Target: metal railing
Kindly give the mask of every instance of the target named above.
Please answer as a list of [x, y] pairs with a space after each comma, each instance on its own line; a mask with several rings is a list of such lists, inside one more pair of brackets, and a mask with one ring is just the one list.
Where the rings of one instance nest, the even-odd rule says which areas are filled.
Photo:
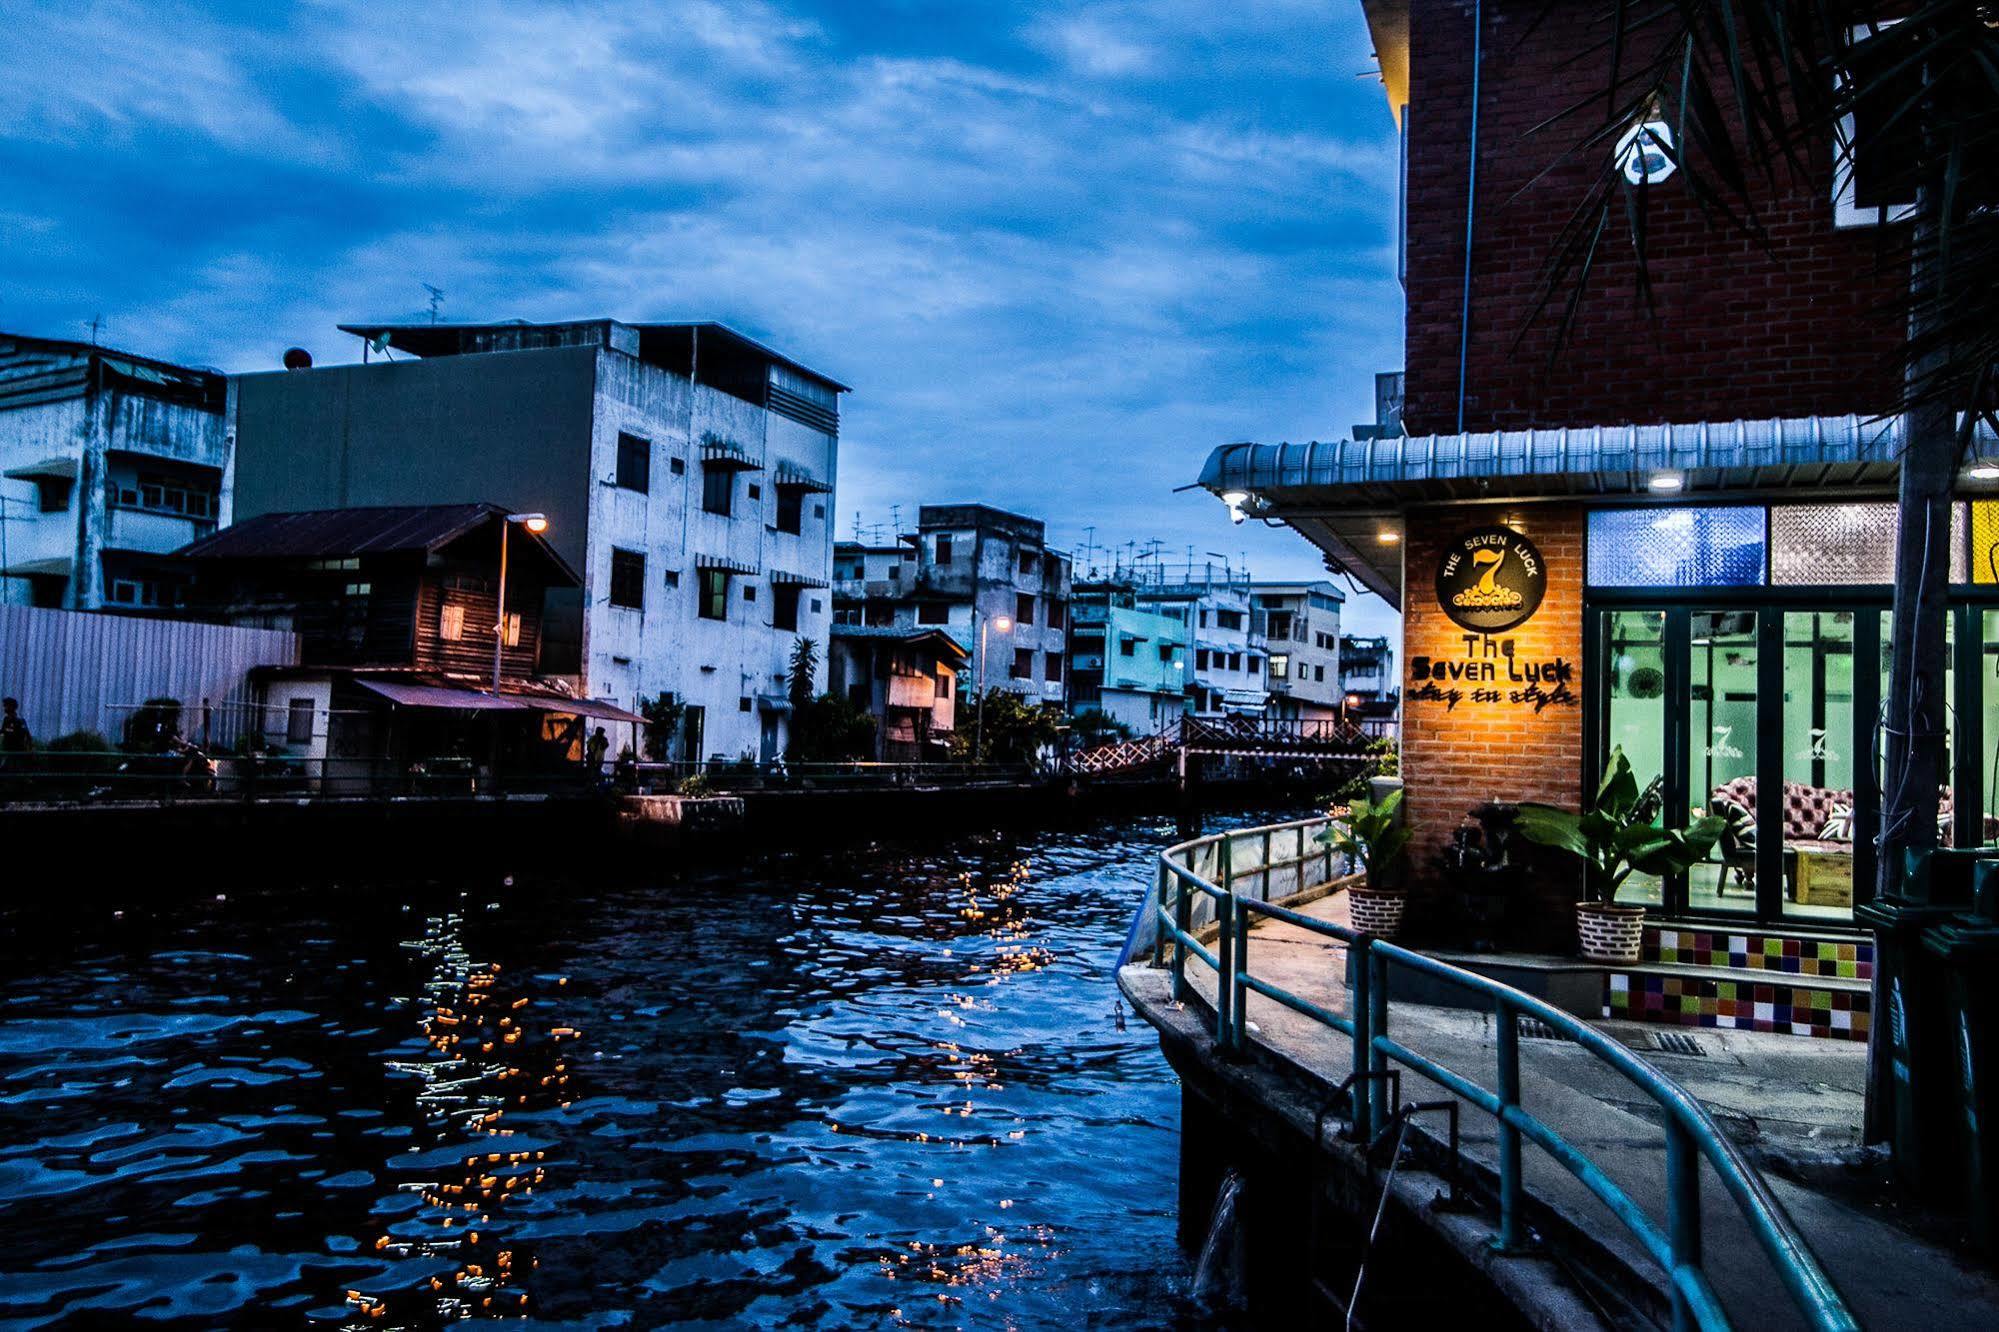
[[305, 799], [363, 799], [584, 796], [613, 781], [612, 764], [595, 774], [582, 763], [559, 768], [493, 769], [470, 758], [442, 757], [416, 763], [364, 758], [314, 758], [276, 754], [210, 756], [202, 753], [49, 750], [0, 756], [0, 806], [148, 803], [294, 801]]
[[[1853, 1330], [1859, 1325], [1768, 1186], [1690, 1093], [1613, 1038], [1557, 1007], [1476, 973], [1280, 904], [1272, 887], [1288, 871], [1302, 890], [1309, 846], [1329, 820], [1321, 819], [1219, 833], [1170, 847], [1159, 855], [1157, 893], [1142, 910], [1154, 913], [1153, 966], [1171, 966], [1173, 999], [1198, 998], [1185, 973], [1190, 956], [1207, 965], [1216, 975], [1215, 1041], [1226, 1055], [1245, 1049], [1247, 996], [1252, 992], [1345, 1035], [1352, 1041], [1351, 1120], [1357, 1138], [1370, 1143], [1390, 1126], [1395, 1109], [1385, 1092], [1391, 1061], [1434, 1083], [1497, 1121], [1498, 1227], [1493, 1243], [1504, 1252], [1518, 1252], [1527, 1240], [1522, 1148], [1532, 1142], [1575, 1176], [1618, 1220], [1666, 1275], [1675, 1328], [1731, 1326], [1706, 1270], [1701, 1235], [1700, 1162], [1712, 1168], [1810, 1327]], [[1665, 1137], [1666, 1220], [1663, 1229], [1589, 1154], [1521, 1106], [1521, 1019], [1535, 1020], [1620, 1073], [1660, 1109]], [[1451, 983], [1487, 1000], [1496, 1023], [1494, 1086], [1490, 1088], [1396, 1040], [1390, 1029], [1391, 965]], [[1350, 951], [1348, 1013], [1334, 1012], [1250, 972], [1250, 922], [1256, 917], [1283, 922], [1345, 944]], [[1260, 859], [1238, 860], [1237, 849], [1260, 842]], [[1335, 876], [1331, 852], [1325, 850], [1321, 884]], [[1213, 950], [1200, 941], [1206, 923], [1216, 926]], [[1272, 860], [1288, 841], [1290, 857]]]

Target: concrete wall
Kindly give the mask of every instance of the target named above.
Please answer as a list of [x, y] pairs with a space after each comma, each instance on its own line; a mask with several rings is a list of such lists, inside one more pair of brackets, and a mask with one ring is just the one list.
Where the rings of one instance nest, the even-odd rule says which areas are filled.
[[211, 705], [209, 743], [218, 748], [231, 744], [241, 735], [251, 697], [245, 677], [257, 665], [292, 665], [298, 661], [297, 637], [287, 632], [14, 606], [0, 606], [0, 694], [17, 697], [38, 745], [78, 730], [96, 731], [116, 744], [133, 706], [153, 697], [177, 697], [183, 704], [183, 731], [192, 738], [201, 738], [203, 702]]
[[[1406, 864], [1419, 917], [1444, 906], [1434, 864], [1436, 855], [1473, 807], [1486, 801], [1541, 801], [1576, 809], [1580, 797], [1585, 743], [1582, 722], [1582, 606], [1584, 575], [1584, 512], [1572, 506], [1546, 505], [1494, 510], [1490, 505], [1411, 510], [1406, 523], [1402, 764], [1406, 809], [1413, 831]], [[1531, 618], [1505, 634], [1470, 634], [1447, 618], [1437, 600], [1434, 580], [1443, 548], [1466, 531], [1495, 524], [1511, 527], [1537, 545], [1547, 571], [1543, 601]], [[1534, 884], [1534, 916], [1549, 930], [1572, 929], [1565, 910], [1580, 886], [1580, 875], [1554, 872]], [[1554, 669], [1558, 663], [1569, 668], [1564, 700], [1549, 682], [1537, 686], [1560, 701], [1540, 700], [1527, 674]]]
[[[1650, 188], [1646, 218], [1655, 316], [1635, 289], [1637, 266], [1618, 205], [1590, 287], [1579, 307], [1573, 343], [1551, 367], [1555, 320], [1546, 317], [1516, 343], [1564, 227], [1600, 170], [1609, 146], [1567, 153], [1597, 122], [1595, 108], [1530, 136], [1532, 128], [1606, 86], [1611, 47], [1600, 7], [1526, 0], [1487, 0], [1475, 237], [1473, 250], [1466, 430], [1875, 413], [1892, 401], [1899, 322], [1876, 314], [1906, 291], [1906, 277], [1876, 247], [1896, 243], [1895, 229], [1835, 229], [1831, 144], [1804, 152], [1802, 175], [1779, 166], [1772, 184], [1751, 173], [1758, 211], [1774, 242], [1768, 248], [1702, 215], [1684, 173]], [[1411, 435], [1454, 431], [1463, 285], [1473, 6], [1470, 0], [1414, 0], [1409, 15], [1405, 426]], [[1634, 31], [1624, 57], [1627, 70], [1650, 58], [1650, 34]]]

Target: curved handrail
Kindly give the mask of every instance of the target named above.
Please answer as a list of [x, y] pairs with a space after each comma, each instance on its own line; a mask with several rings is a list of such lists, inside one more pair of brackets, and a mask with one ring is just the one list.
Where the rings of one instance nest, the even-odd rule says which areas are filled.
[[[1239, 1050], [1245, 1041], [1244, 1007], [1252, 991], [1351, 1037], [1354, 1051], [1354, 1123], [1369, 1138], [1391, 1111], [1375, 1086], [1390, 1060], [1436, 1083], [1496, 1120], [1499, 1127], [1500, 1227], [1495, 1243], [1514, 1250], [1524, 1237], [1521, 1145], [1530, 1141], [1565, 1167], [1611, 1211], [1666, 1274], [1677, 1327], [1727, 1328], [1730, 1323], [1703, 1265], [1699, 1217], [1699, 1161], [1712, 1168], [1809, 1325], [1830, 1332], [1859, 1327], [1830, 1279], [1766, 1183], [1692, 1094], [1616, 1040], [1562, 1009], [1482, 975], [1269, 900], [1271, 833], [1295, 834], [1302, 848], [1306, 830], [1329, 823], [1324, 817], [1256, 828], [1230, 830], [1179, 843], [1159, 853], [1157, 884], [1139, 913], [1157, 925], [1152, 964], [1163, 965], [1170, 945], [1174, 998], [1191, 997], [1184, 970], [1190, 953], [1216, 972], [1216, 1041], [1224, 1050]], [[1521, 1017], [1537, 1020], [1624, 1076], [1663, 1110], [1666, 1139], [1667, 1221], [1663, 1229], [1588, 1154], [1520, 1106], [1519, 1027]], [[1389, 1036], [1389, 964], [1449, 982], [1488, 999], [1498, 1024], [1496, 1089], [1490, 1089]], [[1350, 1015], [1337, 1014], [1248, 972], [1249, 923], [1258, 915], [1344, 942], [1352, 951]], [[1195, 938], [1191, 908], [1197, 899], [1213, 902], [1219, 929], [1212, 951]], [[1267, 863], [1237, 867], [1233, 858], [1238, 841], [1261, 838]], [[1193, 868], [1210, 847], [1222, 883], [1214, 883]], [[1245, 875], [1261, 875], [1264, 897], [1236, 890]]]

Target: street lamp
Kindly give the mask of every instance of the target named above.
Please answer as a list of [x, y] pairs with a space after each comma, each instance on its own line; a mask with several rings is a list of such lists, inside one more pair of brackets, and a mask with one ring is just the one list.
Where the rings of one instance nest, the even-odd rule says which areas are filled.
[[543, 513], [515, 513], [507, 515], [502, 527], [500, 554], [493, 666], [493, 692], [497, 695], [501, 689], [502, 655], [506, 637], [506, 585], [508, 558], [508, 539], [512, 524], [521, 524], [531, 534], [539, 535], [547, 531], [548, 521]]
[[979, 698], [976, 711], [974, 763], [983, 763], [983, 714], [986, 696], [986, 631], [988, 622], [1001, 633], [1009, 633], [1013, 625], [1011, 618], [1003, 614], [989, 619], [981, 615], [979, 624], [978, 647], [978, 659], [975, 672], [979, 691]]

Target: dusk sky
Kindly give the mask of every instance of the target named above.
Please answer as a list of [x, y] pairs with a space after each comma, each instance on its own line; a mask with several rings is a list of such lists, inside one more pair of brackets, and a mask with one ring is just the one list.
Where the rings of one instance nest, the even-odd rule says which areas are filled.
[[[981, 501], [1046, 518], [1052, 541], [1079, 550], [1158, 538], [1170, 552], [1245, 552], [1259, 577], [1321, 577], [1317, 553], [1290, 532], [1235, 526], [1205, 493], [1174, 494], [1219, 442], [1335, 439], [1372, 415], [1372, 373], [1401, 366], [1400, 297], [1392, 257], [1396, 145], [1358, 3], [1005, 5], [688, 3], [572, 6], [290, 6], [32, 5], [0, 0], [0, 236], [0, 328], [81, 339], [100, 315], [103, 341], [139, 353], [237, 371], [270, 368], [295, 343], [324, 363], [359, 357], [337, 321], [426, 317], [426, 282], [442, 289], [443, 319], [719, 319], [855, 387], [843, 406], [838, 536], [918, 502]], [[1367, 632], [1393, 623], [1378, 601], [1352, 600], [1349, 626]]]

